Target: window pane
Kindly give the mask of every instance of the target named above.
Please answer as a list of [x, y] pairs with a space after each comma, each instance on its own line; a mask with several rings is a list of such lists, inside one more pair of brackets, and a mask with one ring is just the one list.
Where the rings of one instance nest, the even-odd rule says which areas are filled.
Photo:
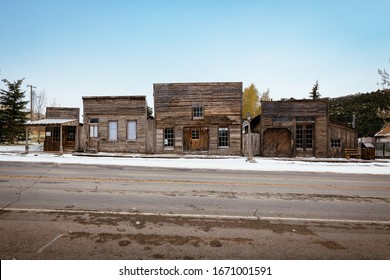
[[97, 138], [98, 136], [98, 126], [96, 125], [90, 125], [90, 137], [93, 138]]
[[299, 148], [303, 148], [303, 126], [301, 125], [297, 125], [296, 130], [296, 147]]
[[174, 147], [174, 129], [172, 128], [168, 128], [164, 130], [164, 147]]
[[193, 119], [198, 119], [203, 118], [203, 107], [195, 107], [191, 108], [193, 109]]
[[229, 129], [227, 128], [219, 128], [218, 131], [218, 147], [229, 147]]
[[127, 126], [127, 139], [130, 140], [136, 140], [137, 138], [137, 122], [135, 121], [128, 121]]
[[109, 141], [117, 141], [118, 139], [117, 131], [118, 123], [115, 121], [110, 121], [108, 122], [109, 130]]
[[310, 148], [309, 149], [313, 148], [313, 126], [311, 125], [307, 125], [306, 128], [306, 148]]
[[52, 141], [55, 142], [60, 142], [60, 127], [53, 127], [52, 137]]
[[199, 130], [192, 130], [192, 140], [198, 140], [199, 138]]

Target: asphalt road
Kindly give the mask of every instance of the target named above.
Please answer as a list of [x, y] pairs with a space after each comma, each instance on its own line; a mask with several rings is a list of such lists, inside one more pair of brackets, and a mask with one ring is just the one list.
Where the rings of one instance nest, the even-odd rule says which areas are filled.
[[357, 175], [275, 172], [255, 172], [150, 168], [108, 166], [16, 163], [1, 162], [0, 167], [0, 239], [0, 259], [241, 259], [390, 259], [390, 175]]

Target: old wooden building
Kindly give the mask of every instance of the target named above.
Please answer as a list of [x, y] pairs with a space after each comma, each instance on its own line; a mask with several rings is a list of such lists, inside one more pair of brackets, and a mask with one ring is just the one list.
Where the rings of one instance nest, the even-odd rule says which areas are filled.
[[145, 96], [93, 96], [89, 97], [83, 97], [84, 117], [85, 150], [91, 152], [116, 152], [139, 153], [144, 153], [149, 152], [147, 143], [153, 143], [153, 135], [148, 140], [147, 133], [147, 105]]
[[81, 142], [79, 117], [80, 115], [80, 108], [58, 107], [46, 107], [46, 118], [37, 121], [27, 122], [26, 127], [45, 127], [44, 151], [59, 151], [61, 155], [65, 151], [71, 152], [80, 149]]
[[283, 101], [268, 101], [262, 102], [262, 112], [260, 126], [260, 155], [267, 157], [344, 157], [344, 149], [357, 148], [357, 135], [356, 131], [348, 126], [329, 120], [328, 105], [328, 100], [291, 100]]
[[234, 155], [240, 155], [242, 143], [241, 138], [242, 82], [227, 82], [225, 83], [174, 83], [154, 84], [154, 96], [156, 127], [156, 153], [191, 154]]

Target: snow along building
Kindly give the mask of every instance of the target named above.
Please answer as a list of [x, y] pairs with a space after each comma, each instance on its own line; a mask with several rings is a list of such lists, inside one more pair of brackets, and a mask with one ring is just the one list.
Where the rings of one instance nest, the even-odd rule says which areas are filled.
[[292, 99], [280, 101], [265, 101], [261, 103], [262, 111], [260, 125], [257, 129], [260, 133], [260, 155], [266, 157], [345, 157], [345, 149], [357, 149], [357, 134], [354, 129], [346, 125], [330, 120], [328, 109], [328, 100], [324, 99], [318, 100], [299, 100]]

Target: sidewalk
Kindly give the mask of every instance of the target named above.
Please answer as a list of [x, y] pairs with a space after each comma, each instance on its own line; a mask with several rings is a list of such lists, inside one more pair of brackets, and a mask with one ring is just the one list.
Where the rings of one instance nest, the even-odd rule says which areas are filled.
[[37, 149], [31, 150], [30, 154], [23, 154], [24, 150], [23, 145], [18, 149], [4, 149], [0, 147], [0, 162], [21, 162], [67, 164], [104, 165], [141, 167], [187, 169], [229, 170], [238, 171], [236, 176], [240, 176], [240, 171], [270, 172], [305, 172], [328, 173], [359, 174], [386, 175], [390, 175], [390, 160], [377, 160], [373, 161], [337, 159], [297, 158], [272, 158], [254, 157], [254, 163], [248, 162], [246, 157], [234, 156], [230, 157], [224, 156], [166, 155], [157, 154], [153, 155], [133, 154], [116, 154], [106, 153], [88, 154], [80, 153], [59, 155], [54, 153], [41, 152]]

